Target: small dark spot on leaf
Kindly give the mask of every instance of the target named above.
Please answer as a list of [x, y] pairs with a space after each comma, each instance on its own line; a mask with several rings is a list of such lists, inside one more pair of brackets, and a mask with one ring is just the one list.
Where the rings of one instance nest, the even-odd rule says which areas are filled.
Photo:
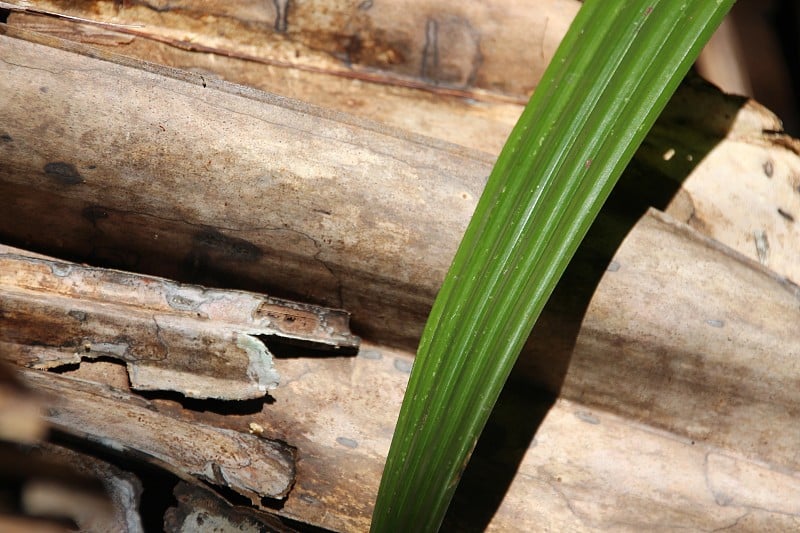
[[786, 211], [781, 208], [777, 208], [777, 212], [785, 219], [790, 222], [794, 222], [795, 220], [794, 216], [790, 213]]
[[653, 9], [653, 7], [651, 6], [649, 6], [645, 9], [644, 14], [646, 16], [652, 13]]
[[50, 89], [46, 86], [40, 86], [39, 88], [40, 92], [45, 93], [47, 93], [49, 90]]
[[65, 185], [73, 185], [83, 183], [84, 179], [73, 164], [62, 162], [52, 162], [45, 164], [44, 171], [46, 175]]
[[7, 133], [4, 133], [0, 134], [0, 142], [5, 143], [9, 143], [13, 142], [13, 138]]
[[592, 159], [587, 159], [585, 163], [585, 168], [587, 169], [591, 166], [592, 162]]

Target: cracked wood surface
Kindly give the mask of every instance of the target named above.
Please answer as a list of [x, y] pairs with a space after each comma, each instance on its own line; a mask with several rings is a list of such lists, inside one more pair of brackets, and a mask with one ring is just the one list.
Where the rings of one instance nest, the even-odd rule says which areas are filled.
[[[495, 0], [472, 3], [444, 0], [434, 3], [424, 0], [404, 0], [386, 3], [369, 1], [355, 2], [327, 1], [301, 2], [248, 0], [234, 4], [218, 1], [173, 1], [120, 3], [109, 0], [101, 0], [72, 5], [38, 0], [26, 2], [16, 9], [32, 12], [37, 9], [119, 25], [100, 28], [84, 25], [80, 29], [86, 39], [96, 42], [129, 42], [135, 37], [166, 43], [185, 50], [242, 58], [281, 69], [320, 74], [386, 85], [418, 88], [440, 94], [453, 94], [480, 99], [518, 101], [528, 96], [537, 83], [579, 6], [578, 0], [542, 0], [518, 6]], [[527, 55], [516, 54], [518, 47], [528, 50]]]
[[[796, 213], [800, 212], [798, 143], [780, 134], [779, 121], [760, 106], [691, 82], [680, 89], [619, 186], [645, 198], [633, 205], [628, 195], [613, 196], [544, 314], [517, 372], [546, 389], [563, 393], [535, 435], [490, 454], [476, 475], [478, 489], [457, 511], [497, 530], [654, 530], [669, 524], [688, 529], [789, 530], [798, 528], [797, 498], [796, 365], [797, 290], [779, 276], [799, 280]], [[365, 332], [386, 342], [415, 337], [472, 207], [440, 202], [463, 194], [465, 179], [478, 192], [490, 167], [490, 157], [285, 100], [259, 96], [209, 78], [208, 73], [176, 73], [6, 28], [5, 33], [110, 60], [116, 65], [1, 39], [6, 85], [27, 113], [23, 120], [1, 107], [0, 149], [8, 165], [0, 170], [2, 193], [15, 200], [0, 217], [2, 238], [24, 245], [122, 267], [145, 269], [183, 278], [259, 289], [279, 287], [291, 294], [345, 305]], [[251, 430], [298, 445], [298, 481], [281, 513], [336, 530], [364, 531], [411, 360], [410, 354], [370, 345], [357, 359], [290, 359], [279, 361], [285, 380], [274, 392], [278, 407], [239, 417], [181, 411], [182, 416], [241, 431]], [[482, 113], [497, 126], [485, 129], [482, 145], [441, 108], [408, 89], [385, 91], [394, 115], [424, 131], [428, 109], [436, 107], [450, 140], [495, 151], [517, 114], [514, 103], [446, 104], [454, 116], [468, 108], [471, 122]], [[259, 181], [247, 175], [262, 138], [237, 137], [233, 124], [256, 108], [261, 115], [297, 116], [301, 126], [316, 121], [317, 136], [262, 162], [270, 178]], [[294, 214], [281, 210], [283, 230], [229, 226], [210, 176], [222, 176], [260, 196], [251, 206], [243, 191], [236, 208], [249, 205], [255, 221], [285, 202], [299, 206]], [[486, 480], [517, 449], [527, 450], [496, 515], [483, 516]], [[641, 215], [643, 205], [653, 205], [777, 273], [779, 277], [661, 216], [649, 215], [613, 258], [614, 234]], [[358, 99], [374, 101], [363, 108], [367, 117], [379, 106], [383, 92], [342, 81], [324, 105], [359, 112]], [[244, 155], [201, 173], [190, 163], [187, 182], [173, 177], [187, 168], [170, 143], [188, 141], [192, 158], [224, 148]], [[155, 115], [187, 124], [187, 116], [227, 139], [177, 133]], [[400, 151], [408, 166], [388, 158], [383, 168], [373, 147], [405, 143], [414, 147]], [[494, 434], [502, 444], [530, 414], [530, 405]], [[408, 234], [434, 234], [439, 253], [421, 253]], [[127, 180], [154, 179], [152, 196], [138, 196]], [[322, 91], [303, 74], [297, 74], [296, 96]], [[370, 153], [375, 164], [340, 164], [343, 154]], [[131, 197], [144, 206], [173, 213], [155, 216], [129, 209]], [[114, 166], [101, 158], [132, 147], [130, 159]], [[128, 121], [143, 109], [147, 90], [150, 124]], [[330, 178], [346, 189], [331, 197], [320, 178]], [[211, 187], [211, 212], [192, 189]], [[357, 242], [363, 232], [378, 242], [375, 254]], [[211, 213], [216, 217], [193, 238], [196, 220]], [[148, 132], [155, 164], [140, 156]], [[588, 305], [575, 286], [599, 293]], [[184, 185], [191, 194], [169, 196], [175, 184]], [[297, 172], [273, 186], [281, 168]], [[20, 231], [20, 219], [45, 231]], [[640, 316], [658, 335], [636, 328]], [[423, 168], [447, 160], [440, 174]], [[234, 62], [205, 56], [207, 66]], [[41, 119], [28, 126], [30, 110], [38, 110]], [[98, 197], [115, 203], [113, 208], [91, 202]], [[377, 231], [379, 222], [394, 225], [385, 234]], [[633, 295], [637, 307], [613, 291]], [[118, 101], [115, 86], [130, 100]], [[384, 179], [405, 169], [402, 179]], [[27, 66], [11, 65], [28, 56]], [[82, 169], [98, 173], [86, 180]], [[170, 142], [157, 140], [169, 130]]]
[[[9, 96], [0, 109], [2, 121], [0, 192], [12, 201], [0, 217], [0, 234], [9, 242], [83, 258], [91, 262], [217, 285], [245, 284], [252, 290], [272, 289], [307, 301], [358, 309], [364, 323], [407, 338], [407, 328], [418, 329], [420, 318], [406, 323], [404, 317], [428, 306], [457, 243], [439, 236], [460, 234], [473, 208], [490, 164], [488, 156], [244, 88], [226, 85], [221, 90], [200, 85], [199, 76], [153, 67], [151, 72], [1, 36], [2, 91]], [[19, 235], [19, 221], [35, 216], [40, 231]], [[16, 109], [40, 109], [38, 117], [17, 115]], [[64, 244], [58, 251], [41, 241], [53, 238]]]
[[262, 533], [266, 531], [273, 533], [297, 533], [297, 530], [282, 523], [278, 517], [239, 506], [235, 507], [205, 488], [183, 482], [179, 482], [173, 491], [177, 504], [167, 510], [164, 520], [164, 532], [169, 533], [194, 533], [199, 530], [244, 533]]
[[[12, 201], [0, 216], [0, 234], [8, 243], [117, 268], [142, 271], [186, 281], [266, 292], [349, 309], [359, 333], [388, 342], [413, 346], [491, 166], [491, 156], [193, 74], [147, 64], [5, 26], [3, 90], [12, 97], [0, 109], [3, 119], [0, 150], [7, 164], [0, 171], [0, 191]], [[800, 165], [797, 142], [778, 133], [780, 121], [756, 103], [722, 95], [695, 79], [684, 84], [644, 143], [598, 220], [599, 238], [587, 239], [575, 261], [597, 266], [590, 275], [597, 277], [616, 246], [607, 236], [633, 224], [647, 206], [653, 205], [790, 278], [800, 280], [799, 233], [794, 214], [800, 213]], [[548, 307], [543, 320], [579, 322], [581, 312]], [[397, 101], [407, 115], [414, 115], [418, 98], [407, 94]], [[337, 95], [340, 104], [359, 90], [354, 86]], [[484, 138], [502, 138], [507, 131], [486, 130]], [[19, 231], [22, 219], [40, 231]], [[510, 113], [504, 120], [510, 125], [517, 115]], [[41, 44], [8, 37], [13, 34]], [[558, 379], [547, 385], [557, 391]], [[489, 105], [486, 115], [497, 116]]]
[[[648, 212], [623, 242], [589, 306], [564, 386], [567, 399], [550, 400], [532, 395], [530, 386], [513, 386], [504, 395], [459, 489], [448, 522], [454, 529], [476, 527], [495, 531], [590, 530], [636, 531], [675, 528], [709, 531], [731, 527], [741, 531], [790, 530], [800, 525], [800, 511], [794, 506], [800, 491], [798, 393], [794, 385], [800, 377], [796, 324], [800, 316], [800, 298], [797, 286], [662, 213]], [[373, 502], [413, 358], [411, 353], [366, 343], [357, 357], [297, 357], [277, 360], [283, 380], [271, 394], [273, 400], [232, 412], [187, 407], [174, 400], [156, 398], [145, 402], [131, 394], [71, 379], [70, 388], [148, 406], [149, 413], [182, 422], [182, 427], [220, 428], [243, 439], [245, 432], [292, 446], [296, 455], [296, 481], [278, 514], [337, 531], [366, 531]], [[55, 423], [81, 428], [87, 426], [71, 408], [62, 420], [57, 401], [50, 417]], [[26, 371], [43, 390], [68, 378]], [[128, 430], [111, 445], [141, 447]], [[486, 496], [488, 486], [510, 488], [496, 500]], [[105, 416], [107, 424], [117, 427], [130, 422]], [[654, 295], [664, 291], [673, 295], [667, 304]], [[590, 366], [598, 356], [605, 374]], [[595, 329], [604, 322], [615, 326], [607, 332]], [[194, 441], [194, 455], [206, 448]], [[239, 447], [238, 458], [253, 453]], [[646, 303], [628, 305], [632, 297]]]
[[161, 278], [95, 268], [47, 258], [25, 256], [23, 251], [0, 245], [0, 295], [2, 299], [3, 327], [0, 331], [0, 344], [6, 356], [20, 364], [35, 368], [51, 368], [101, 357], [110, 357], [126, 364], [131, 385], [135, 390], [164, 390], [180, 392], [188, 397], [239, 400], [264, 397], [280, 381], [271, 354], [260, 338], [273, 337], [341, 352], [357, 350], [359, 339], [349, 333], [347, 313], [243, 292], [219, 290], [180, 284]]
[[100, 384], [50, 373], [23, 369], [19, 374], [25, 382], [47, 397], [48, 411], [45, 418], [53, 428], [98, 444], [115, 451], [140, 457], [191, 481], [193, 476], [212, 484], [228, 488], [252, 500], [253, 504], [260, 504], [263, 498], [285, 498], [294, 483], [295, 469], [294, 450], [287, 445], [243, 433], [196, 423], [191, 423], [157, 412], [149, 401], [124, 391]]

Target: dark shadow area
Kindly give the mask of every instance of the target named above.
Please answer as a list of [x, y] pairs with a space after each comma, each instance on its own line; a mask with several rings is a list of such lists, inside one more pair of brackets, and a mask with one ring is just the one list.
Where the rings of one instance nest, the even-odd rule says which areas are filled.
[[276, 359], [297, 358], [305, 358], [348, 357], [358, 355], [358, 347], [352, 347], [322, 344], [322, 343], [306, 341], [301, 339], [294, 339], [276, 335], [257, 335], [256, 337], [266, 346], [269, 351]]
[[68, 363], [46, 369], [48, 372], [52, 372], [58, 374], [66, 374], [77, 371], [83, 365], [90, 365], [94, 363], [109, 363], [117, 366], [124, 370], [125, 374], [127, 375], [126, 363], [122, 360], [111, 356], [103, 356], [94, 357], [82, 356], [80, 363]]
[[740, 75], [746, 83], [744, 90], [781, 119], [785, 132], [794, 137], [800, 136], [800, 102], [797, 97], [800, 83], [800, 6], [797, 0], [738, 0], [727, 17], [731, 22], [735, 42], [740, 45], [732, 50], [741, 71]]
[[[800, 4], [795, 0], [780, 0], [773, 21], [777, 31], [777, 35], [781, 45], [788, 74], [792, 83], [791, 93], [795, 96], [794, 108], [796, 112], [800, 113], [800, 67]], [[800, 136], [800, 117], [794, 115], [793, 120], [786, 120], [784, 124], [787, 134], [794, 136]]]
[[[612, 259], [625, 238], [650, 207], [664, 211], [675, 199], [682, 182], [725, 136], [738, 111], [747, 102], [745, 98], [733, 96], [720, 97], [717, 89], [691, 72], [664, 110], [621, 177], [561, 278], [535, 326], [511, 375], [511, 380], [520, 380], [537, 386], [556, 395], [560, 394], [578, 334], [590, 302], [606, 270], [613, 269]], [[703, 223], [694, 218], [692, 202], [687, 198], [687, 204], [679, 209], [686, 217], [682, 222]]]
[[684, 179], [725, 136], [737, 112], [747, 99], [739, 97], [719, 98], [717, 89], [691, 72], [670, 102], [626, 169], [560, 280], [535, 326], [487, 423], [455, 494], [443, 528], [450, 531], [484, 531], [504, 499], [527, 450], [535, 444], [535, 435], [549, 410], [561, 394], [584, 317], [604, 273], [613, 267], [612, 259], [626, 236], [651, 206], [662, 211], [672, 202]]
[[246, 400], [230, 400], [189, 398], [177, 392], [167, 391], [130, 391], [148, 400], [165, 400], [177, 403], [185, 410], [201, 413], [208, 412], [223, 415], [243, 416], [261, 413], [265, 405], [273, 404], [276, 400], [268, 394], [264, 397]]
[[530, 446], [535, 446], [535, 433], [556, 400], [555, 396], [545, 393], [531, 391], [530, 387], [517, 383], [509, 383], [503, 390], [480, 438], [470, 461], [464, 473], [444, 521], [441, 531], [477, 532], [484, 531], [505, 496], [507, 489], [514, 477], [525, 453]]
[[158, 532], [163, 531], [163, 518], [167, 509], [177, 504], [172, 491], [180, 479], [165, 470], [156, 467], [136, 457], [132, 450], [123, 455], [116, 453], [108, 447], [92, 443], [57, 430], [51, 430], [50, 441], [54, 443], [79, 453], [86, 454], [117, 467], [122, 471], [132, 473], [142, 484], [143, 490], [141, 496], [139, 512], [142, 520], [144, 532]]

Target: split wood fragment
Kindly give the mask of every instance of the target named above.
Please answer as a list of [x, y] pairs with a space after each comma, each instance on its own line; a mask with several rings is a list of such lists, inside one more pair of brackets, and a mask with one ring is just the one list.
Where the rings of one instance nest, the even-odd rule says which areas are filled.
[[51, 368], [101, 357], [113, 358], [126, 363], [132, 389], [177, 391], [189, 397], [237, 400], [263, 397], [280, 379], [271, 356], [259, 336], [272, 336], [344, 353], [357, 350], [358, 338], [349, 334], [347, 313], [243, 292], [216, 290], [176, 283], [160, 278], [94, 268], [52, 259], [20, 255], [22, 251], [0, 245], [0, 294], [3, 302], [4, 326], [0, 333], [0, 343], [6, 355], [20, 364], [35, 368]]
[[133, 454], [166, 469], [187, 480], [192, 480], [193, 476], [223, 487], [229, 488], [259, 504], [262, 498], [285, 498], [294, 483], [294, 452], [289, 446], [243, 433], [179, 420], [160, 413], [146, 400], [129, 393], [98, 384], [34, 370], [23, 370], [19, 373], [28, 384], [50, 398], [46, 420], [56, 429], [107, 447], [118, 452]]

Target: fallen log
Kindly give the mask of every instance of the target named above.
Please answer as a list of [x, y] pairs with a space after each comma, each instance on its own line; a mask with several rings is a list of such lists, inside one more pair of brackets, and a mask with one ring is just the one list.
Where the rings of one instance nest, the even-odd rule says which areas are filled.
[[[188, 73], [146, 64], [75, 44], [4, 26], [2, 91], [10, 96], [2, 107], [0, 191], [10, 201], [0, 217], [0, 235], [6, 243], [98, 264], [209, 285], [247, 289], [348, 309], [359, 332], [387, 343], [413, 346], [491, 166], [491, 156], [332, 112]], [[766, 235], [770, 251], [761, 261], [792, 279], [800, 279], [797, 225], [790, 220], [800, 209], [797, 177], [800, 173], [796, 142], [778, 133], [780, 122], [758, 105], [722, 95], [696, 80], [684, 86], [648, 139], [598, 222], [600, 238], [588, 239], [575, 261], [599, 276], [623, 233], [652, 204], [752, 258], [760, 258], [755, 235]], [[720, 215], [739, 212], [752, 213], [745, 218]], [[737, 171], [742, 179], [730, 181], [730, 171]]]

